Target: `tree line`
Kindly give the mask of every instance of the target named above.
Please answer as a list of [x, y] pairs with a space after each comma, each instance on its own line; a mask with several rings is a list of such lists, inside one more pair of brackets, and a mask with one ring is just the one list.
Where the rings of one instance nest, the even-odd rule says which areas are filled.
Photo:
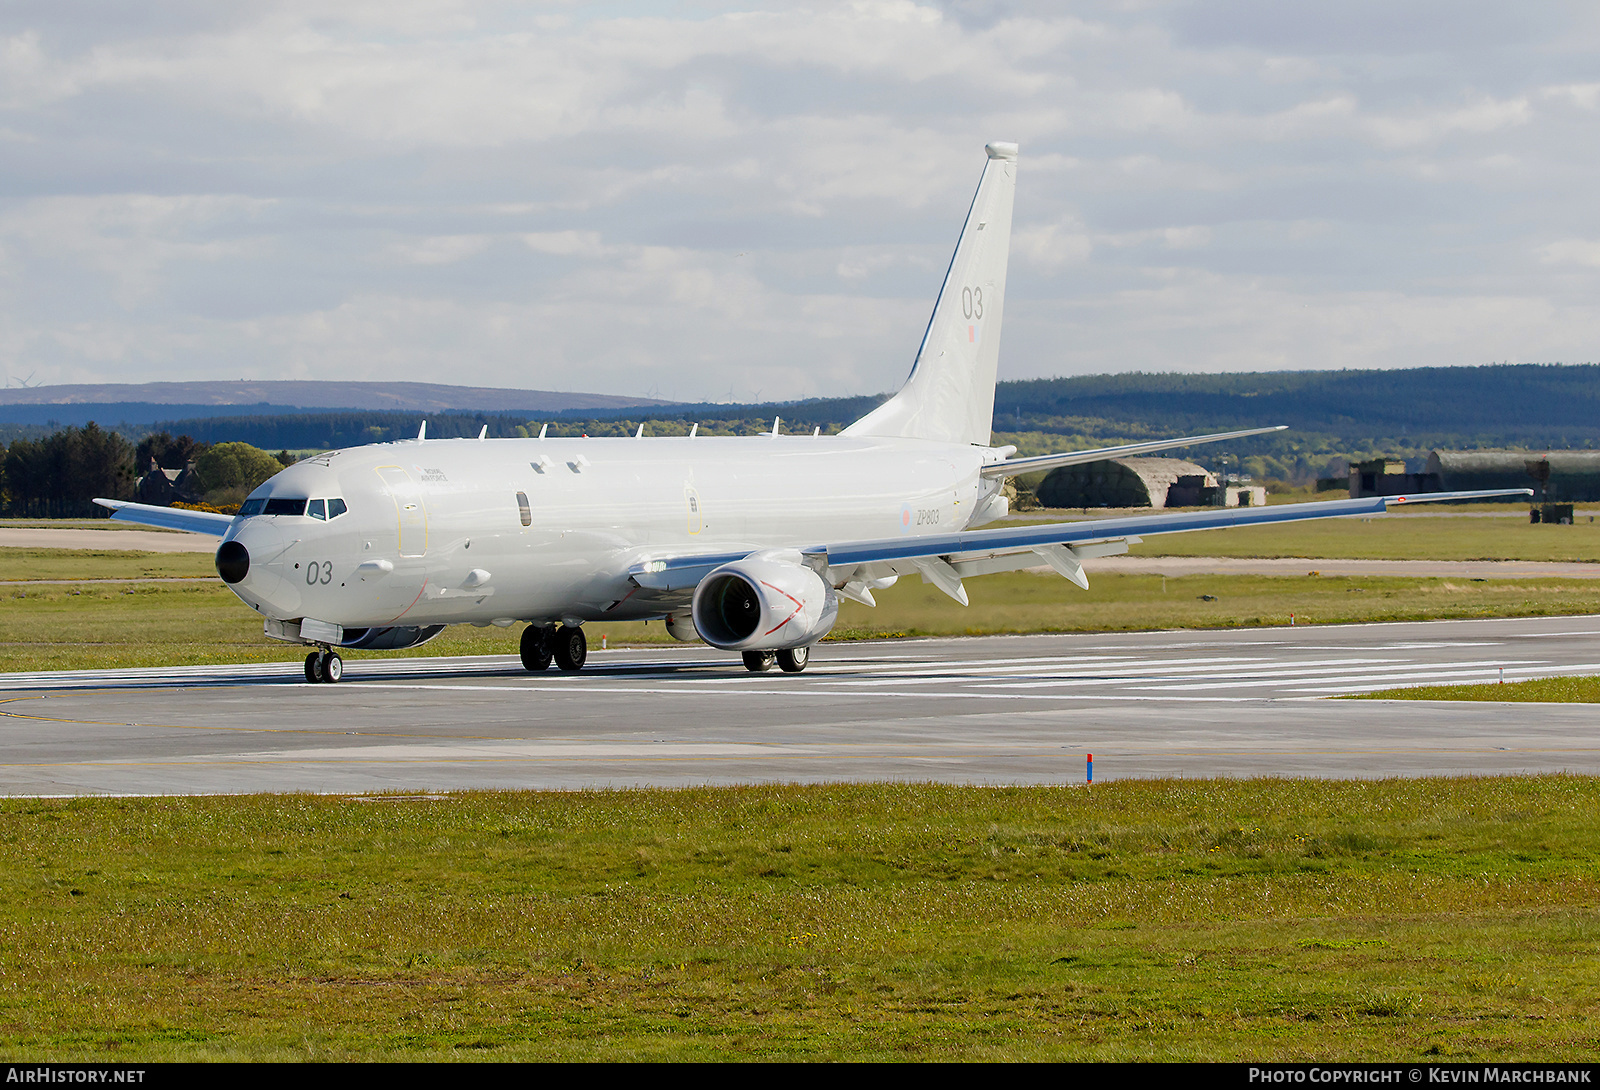
[[192, 464], [196, 499], [215, 505], [235, 504], [253, 489], [295, 459], [284, 450], [276, 457], [242, 442], [201, 443], [188, 436], [160, 432], [146, 435], [137, 444], [91, 421], [81, 427], [65, 427], [41, 438], [17, 438], [4, 448], [0, 463], [0, 513], [8, 517], [41, 518], [105, 517], [109, 512], [93, 504], [93, 498], [134, 499], [139, 477], [152, 466], [181, 471]]

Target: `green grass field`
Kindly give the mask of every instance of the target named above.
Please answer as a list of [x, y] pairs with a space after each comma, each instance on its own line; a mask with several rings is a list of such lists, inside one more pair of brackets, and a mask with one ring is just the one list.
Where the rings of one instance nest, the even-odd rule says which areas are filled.
[[[10, 1060], [637, 1059], [1588, 1059], [1600, 1028], [1593, 982], [1600, 973], [1600, 780], [1575, 776], [1405, 781], [1131, 781], [1055, 789], [880, 785], [347, 798], [298, 796], [0, 801], [0, 1046]], [[1096, 575], [1087, 594], [1055, 576], [1016, 573], [971, 580], [969, 610], [913, 579], [880, 594], [878, 610], [845, 604], [838, 637], [1261, 624], [1558, 613], [1600, 612], [1600, 581]], [[299, 659], [301, 651], [262, 638], [258, 619], [218, 583], [85, 584], [0, 586], [0, 670]], [[0, 550], [5, 578], [147, 578], [212, 574], [208, 556]], [[518, 630], [458, 628], [412, 654], [512, 653]], [[667, 640], [659, 625], [593, 625], [592, 643]]]
[[[987, 576], [969, 582], [970, 607], [963, 608], [930, 586], [910, 578], [879, 594], [877, 609], [844, 602], [830, 642], [879, 637], [1256, 626], [1312, 623], [1600, 613], [1600, 580], [1499, 580], [1338, 577], [1094, 575], [1087, 593], [1055, 575], [1022, 572]], [[298, 660], [305, 650], [265, 639], [259, 619], [219, 582], [37, 585], [0, 587], [0, 672]], [[515, 653], [521, 627], [482, 629], [457, 625], [423, 647], [398, 652], [350, 654], [348, 658]], [[597, 623], [586, 626], [593, 654], [604, 637], [611, 646], [673, 642], [659, 623]], [[145, 561], [111, 558], [92, 570], [107, 572], [138, 570]]]
[[0, 594], [6, 593], [5, 583], [35, 580], [64, 580], [182, 578], [205, 579], [220, 584], [212, 555], [193, 553], [161, 553], [144, 551], [16, 548], [0, 548]]
[[1127, 781], [1082, 789], [885, 785], [463, 795], [437, 799], [264, 796], [235, 798], [0, 801], [0, 1041], [9, 1060], [314, 1059], [1386, 1059], [1592, 1059], [1600, 1027], [1593, 981], [1600, 976], [1600, 782], [1584, 777], [1328, 782]]
[[1357, 518], [1346, 518], [1163, 535], [1132, 548], [1134, 555], [1449, 560], [1506, 560], [1600, 562], [1600, 523], [1581, 521], [1569, 526], [1530, 524], [1524, 519], [1446, 517], [1407, 514]]
[[1501, 684], [1496, 683], [1414, 687], [1385, 690], [1349, 697], [1355, 699], [1464, 700], [1481, 701], [1577, 703], [1600, 703], [1600, 676], [1572, 676], [1539, 679]]
[[[843, 602], [833, 640], [900, 636], [1222, 627], [1348, 622], [1600, 612], [1600, 579], [1501, 580], [1339, 577], [1094, 575], [1087, 593], [1052, 575], [1010, 573], [969, 580], [970, 607], [964, 609], [914, 577], [878, 594], [878, 609]], [[303, 652], [262, 638], [259, 620], [217, 581], [209, 555], [0, 547], [0, 671], [293, 660]], [[1503, 559], [1600, 561], [1600, 526], [1583, 522], [1573, 526], [1533, 526], [1519, 520], [1405, 516], [1171, 535], [1134, 548], [1139, 554], [1437, 559]], [[453, 626], [437, 641], [396, 655], [511, 654], [519, 631]], [[591, 648], [671, 641], [659, 624], [623, 623], [590, 625]], [[195, 579], [196, 583], [93, 584], [89, 579]], [[16, 585], [19, 580], [86, 580], [80, 585]]]

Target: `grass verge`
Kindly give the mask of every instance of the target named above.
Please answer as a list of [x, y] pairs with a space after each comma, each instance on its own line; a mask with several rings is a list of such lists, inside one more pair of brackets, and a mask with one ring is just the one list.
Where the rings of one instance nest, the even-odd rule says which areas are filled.
[[1258, 558], [1285, 557], [1367, 559], [1454, 560], [1513, 560], [1559, 562], [1600, 562], [1600, 523], [1583, 520], [1570, 525], [1529, 524], [1525, 519], [1441, 517], [1407, 513], [1400, 515], [1332, 519], [1261, 526], [1252, 526], [1157, 536], [1130, 550], [1137, 556], [1204, 556]]
[[441, 798], [277, 796], [0, 801], [0, 1041], [9, 1059], [699, 1059], [755, 1056], [804, 1059], [1583, 1059], [1600, 1033], [1593, 983], [1600, 971], [1599, 781], [1550, 776], [1392, 781], [1127, 781], [1083, 789], [878, 785], [455, 795]]
[[[1056, 576], [1023, 572], [986, 576], [968, 584], [972, 604], [964, 609], [930, 586], [908, 579], [880, 593], [876, 610], [846, 602], [830, 640], [1013, 633], [1246, 627], [1304, 623], [1339, 623], [1600, 613], [1600, 580], [1494, 580], [1342, 577], [1095, 575], [1087, 593]], [[305, 651], [263, 638], [260, 620], [219, 583], [83, 584], [0, 587], [0, 672], [298, 660]], [[481, 629], [458, 625], [423, 647], [397, 652], [352, 654], [352, 658], [515, 653], [521, 627]], [[603, 637], [612, 647], [646, 643], [673, 644], [659, 623], [595, 623], [586, 627], [592, 653], [599, 653]], [[99, 572], [128, 570], [107, 560]]]
[[[212, 554], [168, 553], [125, 550], [78, 550], [19, 548], [0, 548], [0, 579], [6, 582], [36, 580], [192, 578], [218, 580]], [[0, 581], [0, 594], [8, 589]]]
[[1486, 683], [1389, 689], [1348, 697], [1352, 699], [1464, 700], [1475, 701], [1582, 703], [1600, 703], [1600, 676], [1572, 676], [1539, 679], [1505, 684]]

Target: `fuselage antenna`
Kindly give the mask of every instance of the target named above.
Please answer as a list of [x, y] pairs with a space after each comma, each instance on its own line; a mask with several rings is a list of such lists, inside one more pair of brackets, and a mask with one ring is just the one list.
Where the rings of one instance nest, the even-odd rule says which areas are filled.
[[484, 424], [481, 429], [478, 437], [479, 441], [483, 441], [487, 435], [487, 424]]
[[541, 427], [538, 438], [542, 440], [546, 438], [546, 434], [548, 426], [548, 423], [544, 423]]
[[424, 419], [421, 424], [417, 438], [418, 443], [425, 440], [426, 426], [426, 420]]

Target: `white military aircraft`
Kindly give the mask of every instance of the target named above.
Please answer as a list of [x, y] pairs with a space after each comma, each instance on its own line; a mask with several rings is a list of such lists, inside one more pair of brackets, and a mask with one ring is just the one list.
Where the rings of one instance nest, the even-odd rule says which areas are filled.
[[895, 396], [836, 435], [784, 435], [779, 425], [757, 437], [646, 437], [486, 439], [414, 440], [328, 452], [289, 466], [255, 490], [234, 517], [98, 499], [119, 520], [217, 535], [216, 568], [230, 589], [263, 617], [266, 636], [315, 648], [305, 660], [307, 681], [334, 682], [343, 674], [338, 648], [395, 649], [419, 645], [454, 623], [507, 626], [522, 622], [521, 659], [528, 670], [579, 670], [586, 660], [586, 621], [662, 619], [671, 635], [741, 654], [748, 669], [798, 671], [835, 622], [840, 597], [873, 606], [873, 592], [914, 574], [965, 605], [964, 578], [1044, 564], [1086, 589], [1083, 559], [1122, 553], [1146, 535], [1384, 511], [1391, 504], [1511, 493], [1450, 493], [1190, 512], [975, 530], [1008, 514], [1004, 480], [1016, 474], [1281, 430], [1265, 428], [1026, 458], [989, 445], [1017, 162], [1016, 144], [994, 143], [909, 378]]

